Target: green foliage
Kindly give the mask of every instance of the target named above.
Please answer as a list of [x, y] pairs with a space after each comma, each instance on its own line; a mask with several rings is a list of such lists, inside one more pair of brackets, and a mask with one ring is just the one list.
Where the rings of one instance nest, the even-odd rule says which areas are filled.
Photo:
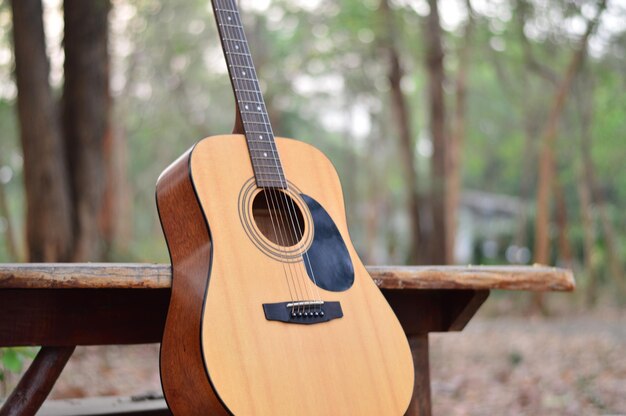
[[34, 358], [37, 350], [31, 347], [15, 347], [11, 348], [0, 348], [0, 381], [4, 380], [7, 373], [15, 373], [17, 374], [22, 372], [25, 360], [26, 361]]

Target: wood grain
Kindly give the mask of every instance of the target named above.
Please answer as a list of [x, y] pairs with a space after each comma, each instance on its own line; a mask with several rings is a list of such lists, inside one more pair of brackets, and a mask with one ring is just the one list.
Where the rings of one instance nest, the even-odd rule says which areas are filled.
[[160, 342], [162, 336], [170, 295], [170, 289], [141, 290], [127, 289], [104, 290], [82, 289], [63, 289], [59, 290], [37, 289], [1, 289], [0, 294], [0, 346], [35, 346], [39, 345], [58, 346], [118, 344], [134, 344]]
[[[538, 266], [390, 266], [366, 266], [368, 272], [380, 289], [454, 289], [487, 290], [493, 289], [535, 291], [572, 291], [576, 286], [571, 270], [561, 268]], [[120, 264], [112, 263], [27, 263], [23, 264], [0, 264], [0, 289], [169, 289], [171, 285], [171, 266], [167, 264], [129, 263]]]
[[534, 266], [427, 266], [421, 267], [405, 266], [384, 267], [375, 266], [368, 269], [381, 288], [394, 289], [461, 289], [484, 290], [498, 289], [507, 290], [540, 291], [572, 291], [575, 287], [574, 275], [570, 270], [536, 265]]

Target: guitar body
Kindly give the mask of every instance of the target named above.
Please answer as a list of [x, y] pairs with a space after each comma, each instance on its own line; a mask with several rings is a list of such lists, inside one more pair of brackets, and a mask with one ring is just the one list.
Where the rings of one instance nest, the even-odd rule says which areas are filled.
[[[239, 415], [401, 415], [407, 410], [413, 388], [413, 366], [409, 346], [400, 324], [356, 254], [348, 234], [341, 188], [336, 171], [324, 155], [308, 144], [288, 139], [276, 138], [276, 145], [289, 187], [272, 193], [256, 185], [245, 136], [232, 134], [204, 139], [166, 170], [157, 183], [157, 203], [172, 262], [173, 274], [172, 294], [161, 351], [161, 370], [163, 387], [168, 404], [175, 415], [233, 414]], [[298, 230], [290, 239], [285, 232], [281, 241], [281, 226]], [[279, 195], [283, 204], [283, 213], [272, 216], [272, 206], [279, 207]], [[320, 302], [304, 305], [293, 303], [300, 299], [312, 299]]]

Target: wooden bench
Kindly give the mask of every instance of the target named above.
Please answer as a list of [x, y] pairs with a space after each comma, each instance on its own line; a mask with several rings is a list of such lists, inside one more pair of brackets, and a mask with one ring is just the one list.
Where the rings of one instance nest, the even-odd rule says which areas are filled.
[[[43, 346], [35, 359], [0, 410], [0, 416], [34, 414], [41, 406], [77, 345], [135, 344], [160, 342], [168, 306], [171, 280], [170, 266], [165, 264], [90, 264], [0, 264], [0, 346]], [[429, 332], [461, 331], [486, 299], [492, 289], [535, 291], [572, 291], [575, 286], [572, 272], [562, 269], [536, 266], [524, 267], [454, 266], [434, 267], [369, 266], [368, 270], [396, 313], [409, 339], [414, 358], [415, 380], [414, 395], [407, 415], [430, 415], [431, 409], [428, 340]], [[94, 399], [46, 403], [39, 414], [56, 415], [66, 414], [77, 415], [165, 415], [169, 414], [164, 401], [159, 397], [140, 400], [126, 398]]]

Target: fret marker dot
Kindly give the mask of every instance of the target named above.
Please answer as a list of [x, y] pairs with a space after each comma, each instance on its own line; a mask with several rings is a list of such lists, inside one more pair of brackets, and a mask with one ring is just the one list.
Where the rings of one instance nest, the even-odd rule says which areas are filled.
[[226, 18], [230, 21], [231, 21], [231, 17], [229, 16]]
[[247, 110], [249, 108], [248, 105], [245, 105], [245, 109]]
[[234, 46], [236, 47], [234, 48], [239, 49], [239, 46], [237, 45]]
[[267, 157], [267, 153], [265, 152], [263, 153], [264, 157]]
[[263, 136], [261, 135], [259, 135], [259, 139], [262, 140], [263, 140]]
[[242, 71], [242, 75], [244, 75], [245, 77], [246, 73], [245, 71], [244, 71]]
[[257, 106], [257, 110], [260, 111], [261, 111], [261, 106]]

